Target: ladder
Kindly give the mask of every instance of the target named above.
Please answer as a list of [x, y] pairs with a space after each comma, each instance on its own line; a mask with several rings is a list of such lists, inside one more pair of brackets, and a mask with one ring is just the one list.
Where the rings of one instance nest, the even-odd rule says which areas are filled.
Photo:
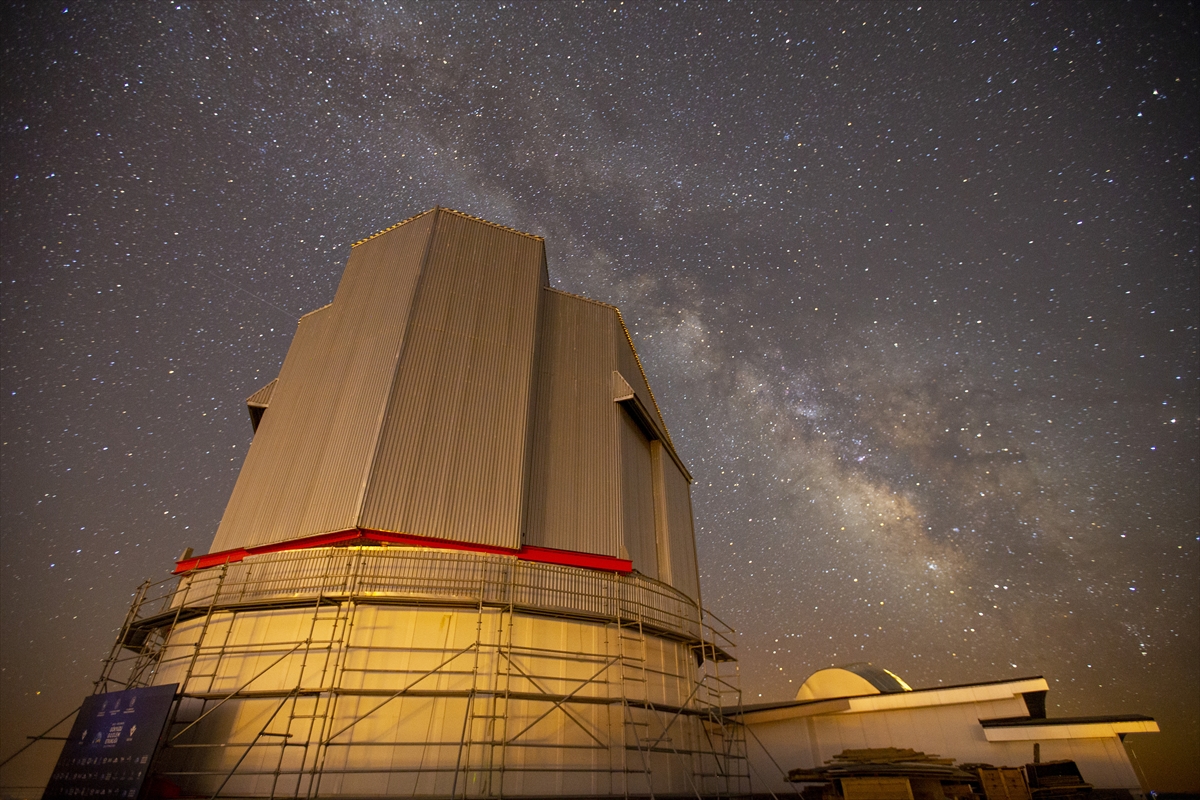
[[708, 626], [702, 626], [702, 636], [706, 629], [711, 635], [711, 641], [703, 641], [704, 650], [712, 657], [703, 668], [702, 685], [705, 692], [704, 705], [708, 708], [707, 720], [708, 724], [703, 730], [709, 742], [712, 761], [712, 770], [698, 770], [697, 775], [712, 792], [714, 785], [719, 793], [737, 795], [750, 789], [750, 766], [746, 754], [745, 728], [727, 718], [723, 709], [731, 705], [741, 710], [741, 693], [736, 665], [731, 680], [721, 672], [721, 663], [717, 658], [716, 632]]
[[[196, 578], [196, 572], [179, 577], [169, 595], [157, 599], [166, 600], [168, 607], [175, 609], [171, 621], [168, 625], [156, 627], [148, 633], [130, 673], [130, 685], [148, 685], [158, 670], [167, 652], [167, 647], [171, 634], [184, 618], [187, 596]], [[140, 603], [154, 602], [143, 595]], [[136, 621], [138, 614], [131, 616], [131, 622]], [[152, 587], [148, 585], [147, 590]]]
[[[624, 797], [630, 797], [630, 775], [642, 775], [645, 781], [645, 791], [654, 799], [653, 780], [648, 752], [642, 747], [649, 742], [649, 724], [645, 706], [649, 701], [649, 684], [646, 668], [646, 640], [641, 618], [629, 621], [623, 619], [618, 615], [615, 621], [617, 640], [617, 670], [623, 718], [622, 765], [621, 771]], [[637, 753], [637, 763], [631, 763], [630, 751]], [[642, 708], [643, 714], [635, 713], [635, 708]], [[631, 702], [631, 696], [641, 699]]]
[[[228, 572], [228, 564], [223, 564], [213, 587], [207, 608], [203, 616], [203, 621], [180, 683], [176, 702], [168, 719], [166, 728], [168, 732], [165, 747], [171, 747], [173, 741], [179, 734], [173, 734], [173, 727], [178, 724], [189, 726], [202, 715], [207, 701], [201, 699], [200, 710], [201, 714], [191, 720], [180, 720], [179, 716], [184, 706], [184, 697], [197, 693], [193, 683], [194, 679], [208, 678], [210, 691], [215, 680], [223, 651], [223, 647], [216, 652], [212, 672], [199, 674], [195, 670], [202, 653], [207, 647], [205, 643]], [[158, 655], [159, 665], [165, 654], [165, 647]], [[225, 631], [227, 639], [232, 626]]]
[[[150, 585], [150, 581], [146, 580], [138, 587], [133, 601], [120, 628], [116, 639], [108, 655], [103, 661], [100, 676], [94, 684], [94, 695], [109, 691], [109, 682], [122, 683], [112, 677], [112, 671], [120, 660], [120, 653], [125, 644], [130, 627], [137, 617]], [[132, 682], [132, 678], [125, 685], [127, 689]]]
[[[355, 550], [353, 563], [347, 571], [349, 582], [342, 586], [322, 587], [315, 604], [308, 637], [302, 658], [296, 693], [293, 698], [281, 748], [280, 766], [288, 746], [299, 750], [296, 784], [290, 796], [299, 799], [305, 771], [310, 775], [303, 796], [317, 797], [330, 744], [325, 740], [335, 722], [338, 693], [342, 681], [357, 609], [354, 595], [362, 557], [361, 550]], [[328, 639], [315, 639], [322, 606], [336, 604]], [[319, 670], [315, 685], [306, 692], [302, 686], [311, 658], [319, 660]], [[329, 563], [324, 575], [331, 576], [340, 574], [333, 563], [336, 559], [346, 557], [335, 549], [329, 555]], [[310, 713], [300, 713], [302, 696], [312, 701]], [[288, 796], [276, 794], [280, 774], [278, 766], [271, 797]]]
[[[331, 724], [332, 706], [338, 678], [337, 671], [345, 652], [353, 619], [354, 605], [348, 596], [342, 597], [343, 587], [320, 586], [313, 604], [307, 637], [222, 701], [234, 696], [259, 677], [300, 651], [299, 670], [295, 685], [283, 695], [278, 705], [231, 768], [226, 771], [214, 797], [220, 794], [256, 746], [278, 746], [279, 752], [272, 772], [252, 771], [251, 776], [271, 776], [271, 797], [300, 797], [305, 771], [309, 772], [307, 791], [310, 795], [319, 781], [324, 752], [321, 744], [326, 728]], [[282, 731], [269, 729], [284, 707], [288, 709]], [[316, 671], [315, 686], [305, 687], [306, 676]], [[330, 626], [327, 638], [320, 635], [319, 628], [323, 623]], [[335, 609], [332, 618], [322, 612], [332, 605]], [[326, 568], [324, 575], [336, 574]]]
[[487, 779], [481, 788], [487, 796], [504, 797], [509, 706], [513, 665], [513, 626], [514, 622], [513, 593], [511, 584], [512, 572], [508, 570], [509, 579], [505, 594], [509, 602], [495, 611], [497, 615], [493, 646], [488, 649], [493, 650], [490, 701], [485, 707], [486, 714], [475, 716], [483, 725], [482, 735], [485, 752], [482, 763], [487, 771]]
[[[505, 756], [508, 729], [507, 722], [512, 669], [513, 590], [511, 569], [505, 569], [506, 576], [500, 586], [508, 602], [495, 609], [496, 617], [492, 642], [485, 644], [483, 638], [483, 624], [488, 611], [484, 600], [489, 596], [486, 576], [482, 578], [479, 593], [474, 663], [451, 797], [467, 797], [471, 792], [471, 776], [473, 771], [481, 780], [475, 792], [490, 797], [502, 797], [504, 788]], [[462, 785], [461, 796], [458, 790], [460, 781]], [[485, 648], [490, 657], [484, 658]], [[481, 687], [481, 676], [486, 685]]]

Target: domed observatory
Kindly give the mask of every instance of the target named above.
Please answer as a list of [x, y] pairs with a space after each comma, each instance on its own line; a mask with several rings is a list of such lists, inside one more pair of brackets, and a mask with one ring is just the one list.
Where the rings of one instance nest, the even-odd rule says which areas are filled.
[[858, 662], [850, 664], [818, 670], [808, 677], [797, 692], [795, 700], [807, 701], [878, 694], [889, 694], [912, 691], [911, 687], [893, 672], [866, 662]]
[[741, 730], [722, 711], [740, 706], [730, 631], [701, 609], [688, 470], [677, 454], [617, 308], [549, 288], [543, 239], [438, 207], [355, 243], [333, 303], [303, 316], [278, 376], [248, 399], [255, 436], [208, 555], [181, 559], [172, 583], [141, 588], [99, 686], [180, 685], [153, 769], [158, 792], [188, 796], [268, 797], [724, 795], [749, 789]]

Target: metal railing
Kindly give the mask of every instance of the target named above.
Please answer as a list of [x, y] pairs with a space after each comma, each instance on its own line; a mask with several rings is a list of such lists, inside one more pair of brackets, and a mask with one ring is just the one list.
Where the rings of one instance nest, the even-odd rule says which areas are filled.
[[[342, 734], [397, 697], [467, 698], [463, 741], [377, 741], [367, 747], [459, 747], [460, 764], [421, 769], [429, 774], [454, 772], [456, 792], [470, 774], [504, 786], [504, 773], [548, 770], [518, 756], [519, 767], [505, 761], [523, 749], [546, 747], [491, 721], [511, 702], [532, 702], [569, 722], [580, 704], [620, 704], [624, 709], [625, 755], [609, 766], [630, 794], [638, 776], [653, 794], [652, 759], [665, 757], [688, 762], [693, 789], [701, 796], [723, 795], [749, 788], [744, 733], [730, 712], [741, 705], [732, 629], [669, 586], [636, 574], [622, 576], [481, 554], [403, 548], [347, 547], [262, 555], [140, 586], [96, 691], [150, 684], [161, 669], [183, 680], [167, 748], [244, 748], [233, 767], [180, 768], [178, 758], [160, 774], [177, 781], [204, 779], [218, 783], [213, 796], [230, 796], [230, 780], [273, 780], [268, 796], [317, 796], [325, 778], [375, 772], [379, 769], [325, 764], [327, 754], [353, 746]], [[409, 605], [477, 611], [482, 632], [485, 612], [508, 622], [508, 638], [485, 642], [478, 633], [474, 644], [456, 653], [437, 647], [350, 644], [355, 608], [372, 605]], [[336, 617], [326, 641], [301, 641], [209, 642], [204, 634], [214, 616], [285, 608], [311, 608], [313, 630]], [[511, 640], [513, 615], [547, 616], [602, 624], [616, 635], [615, 656], [560, 651]], [[193, 738], [196, 728], [227, 702], [271, 702], [273, 710], [252, 740], [238, 744]], [[647, 635], [684, 644], [698, 657], [692, 678], [647, 663]], [[303, 666], [296, 686], [254, 683], [279, 662], [325, 658], [321, 679], [307, 686]], [[216, 689], [213, 680], [222, 661], [259, 658], [266, 668], [236, 686]], [[587, 665], [589, 678], [570, 680], [538, 669], [538, 658]], [[189, 620], [198, 633], [194, 647], [171, 642], [171, 632]], [[246, 756], [269, 747], [280, 748], [276, 768], [269, 769]], [[304, 707], [303, 718], [321, 718], [322, 734], [296, 727], [297, 708]], [[351, 661], [353, 651], [371, 651], [386, 666], [373, 668]], [[399, 655], [443, 661], [431, 669], [394, 659]], [[374, 675], [378, 688], [344, 679], [354, 672]], [[303, 750], [298, 766], [282, 770], [288, 750]], [[668, 697], [678, 691], [676, 702], [651, 699], [651, 681]], [[478, 678], [482, 658], [494, 672], [491, 686]], [[559, 747], [600, 750], [608, 747], [593, 736], [594, 742]], [[344, 698], [357, 710], [368, 700], [366, 712], [338, 708]], [[446, 682], [436, 687], [430, 676]]]

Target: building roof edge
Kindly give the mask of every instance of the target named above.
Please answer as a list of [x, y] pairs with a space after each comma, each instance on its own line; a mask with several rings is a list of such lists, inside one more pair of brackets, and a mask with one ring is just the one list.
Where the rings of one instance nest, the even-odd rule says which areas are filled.
[[1007, 684], [1017, 684], [1031, 681], [1044, 680], [1044, 676], [1036, 675], [1010, 679], [1004, 679], [982, 682], [918, 688], [908, 691], [883, 695], [861, 695], [842, 697], [823, 698], [808, 700], [783, 700], [742, 706], [740, 711], [726, 710], [726, 713], [743, 714], [814, 706], [832, 701], [847, 701], [866, 698], [895, 697], [909, 697], [924, 693], [980, 687], [992, 687]]
[[1111, 714], [1107, 715], [1051, 718], [1016, 717], [984, 719], [979, 720], [980, 725], [985, 728], [1030, 727], [1097, 724], [1131, 722], [1155, 722], [1153, 717], [1140, 714]]
[[544, 237], [522, 231], [453, 209], [439, 206], [435, 207], [409, 217], [353, 243], [351, 247], [356, 247], [417, 219], [427, 214], [439, 211], [448, 213], [495, 228], [529, 238], [539, 242], [544, 242]]

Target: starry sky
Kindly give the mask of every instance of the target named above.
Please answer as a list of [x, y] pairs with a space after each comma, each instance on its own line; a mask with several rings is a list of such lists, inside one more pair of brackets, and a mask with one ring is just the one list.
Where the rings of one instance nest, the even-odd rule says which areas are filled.
[[[87, 694], [139, 581], [164, 577], [184, 548], [208, 549], [252, 434], [243, 398], [276, 375], [300, 315], [331, 300], [352, 242], [437, 203], [545, 237], [553, 285], [622, 307], [679, 452], [691, 467], [704, 604], [737, 630], [745, 701], [790, 698], [812, 670], [853, 661], [876, 662], [918, 687], [1045, 674], [1050, 715], [1151, 713], [1164, 732], [1129, 739], [1153, 789], [1200, 789], [1200, 648], [1198, 530], [1197, 9], [1194, 3], [388, 3], [6, 4], [2, 29], [2, 588], [1, 757], [69, 711]], [[4, 785], [43, 780], [55, 754], [43, 743], [4, 770]]]

